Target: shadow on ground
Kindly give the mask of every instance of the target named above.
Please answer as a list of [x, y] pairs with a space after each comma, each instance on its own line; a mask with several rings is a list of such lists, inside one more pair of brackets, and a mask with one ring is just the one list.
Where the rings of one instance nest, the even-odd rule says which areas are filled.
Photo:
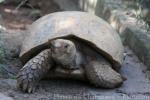
[[127, 79], [121, 87], [114, 89], [106, 89], [96, 88], [87, 83], [77, 81], [73, 80], [45, 80], [41, 81], [35, 93], [31, 94], [28, 94], [24, 93], [17, 89], [16, 84], [16, 80], [14, 79], [1, 79], [0, 82], [0, 92], [5, 95], [5, 96], [15, 100], [121, 100], [141, 98], [145, 100], [149, 100], [150, 96], [150, 81], [148, 76], [149, 72], [146, 68], [138, 59], [128, 47], [125, 47], [125, 60], [123, 66], [121, 70], [122, 75], [124, 75]]

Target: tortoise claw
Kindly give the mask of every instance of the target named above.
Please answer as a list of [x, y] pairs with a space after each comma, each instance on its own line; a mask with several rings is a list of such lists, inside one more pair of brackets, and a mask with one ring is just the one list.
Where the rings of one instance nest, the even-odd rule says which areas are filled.
[[48, 56], [50, 51], [49, 50], [48, 48], [47, 50], [45, 50], [35, 57], [26, 63], [22, 69], [20, 71], [17, 76], [17, 82], [18, 88], [22, 89], [21, 90], [25, 92], [32, 93], [35, 91], [37, 84], [39, 81], [44, 75], [51, 67], [48, 62], [50, 61], [50, 60]]
[[[30, 75], [33, 73], [27, 73], [27, 71], [25, 67], [24, 69], [19, 72], [17, 78], [17, 87], [21, 89], [23, 92], [32, 93], [34, 92], [37, 84], [35, 83], [38, 83], [38, 79], [37, 81], [36, 77], [30, 77], [34, 75]], [[31, 67], [28, 67], [28, 71], [29, 69]], [[33, 70], [29, 71], [32, 72], [32, 71]]]

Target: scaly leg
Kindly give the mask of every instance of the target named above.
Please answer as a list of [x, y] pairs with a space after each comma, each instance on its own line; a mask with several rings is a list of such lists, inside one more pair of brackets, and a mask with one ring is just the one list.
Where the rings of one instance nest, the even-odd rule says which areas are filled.
[[44, 76], [49, 70], [52, 67], [53, 63], [53, 62], [50, 55], [52, 55], [49, 53], [51, 53], [50, 49], [47, 49], [43, 51], [33, 58], [27, 62], [24, 66], [19, 72], [17, 78], [17, 83], [19, 88], [25, 92], [31, 93], [32, 91], [33, 93], [38, 83]]
[[109, 88], [114, 88], [122, 84], [123, 83], [123, 79], [122, 79], [121, 75], [111, 68], [111, 66], [109, 62], [102, 58], [102, 59], [98, 61], [94, 60], [95, 61], [89, 61], [89, 65], [88, 63], [87, 66], [85, 66], [86, 75], [90, 82], [96, 86], [98, 87]]

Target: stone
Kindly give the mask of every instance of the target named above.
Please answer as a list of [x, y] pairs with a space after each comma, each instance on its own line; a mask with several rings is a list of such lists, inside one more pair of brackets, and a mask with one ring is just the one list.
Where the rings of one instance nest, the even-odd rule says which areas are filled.
[[0, 100], [14, 100], [14, 99], [5, 95], [1, 93], [0, 94]]

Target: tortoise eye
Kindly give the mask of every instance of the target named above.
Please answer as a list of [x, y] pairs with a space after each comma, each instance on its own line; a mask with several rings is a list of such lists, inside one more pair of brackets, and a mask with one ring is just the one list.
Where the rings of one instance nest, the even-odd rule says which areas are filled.
[[67, 43], [64, 47], [64, 48], [68, 48], [69, 46]]

